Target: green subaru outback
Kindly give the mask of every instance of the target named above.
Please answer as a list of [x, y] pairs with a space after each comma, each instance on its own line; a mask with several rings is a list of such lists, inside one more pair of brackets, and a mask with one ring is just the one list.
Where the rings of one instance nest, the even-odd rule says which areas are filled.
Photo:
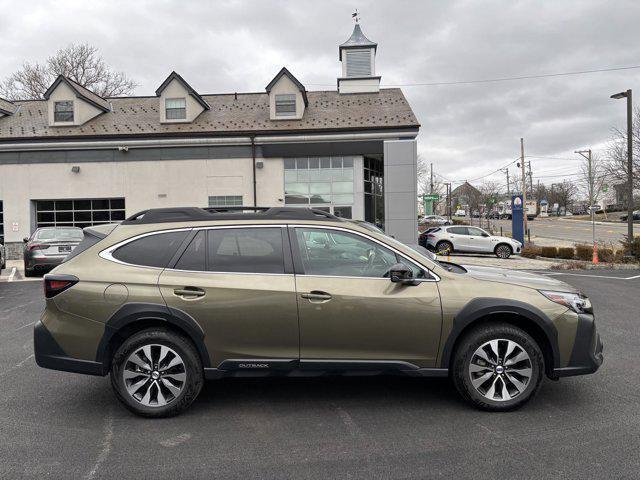
[[176, 208], [146, 210], [118, 224], [85, 228], [83, 241], [61, 265], [44, 277], [46, 307], [34, 331], [36, 361], [41, 367], [101, 376], [109, 374], [117, 398], [134, 413], [150, 417], [173, 416], [190, 405], [200, 392], [204, 380], [232, 376], [250, 376], [384, 373], [429, 377], [450, 377], [464, 399], [485, 410], [500, 411], [519, 407], [536, 393], [544, 376], [551, 378], [595, 372], [604, 360], [590, 301], [573, 287], [548, 277], [506, 270], [441, 263], [417, 246], [409, 246], [366, 226], [311, 209], [242, 207], [225, 209]]

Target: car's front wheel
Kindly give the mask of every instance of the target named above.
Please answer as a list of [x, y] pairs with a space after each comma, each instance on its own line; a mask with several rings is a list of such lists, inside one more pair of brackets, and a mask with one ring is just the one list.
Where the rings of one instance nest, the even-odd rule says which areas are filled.
[[532, 337], [520, 328], [504, 323], [490, 323], [478, 327], [465, 336], [456, 351], [453, 363], [452, 378], [457, 389], [466, 400], [482, 409], [492, 411], [503, 411], [515, 409], [527, 402], [539, 389], [544, 374], [544, 359], [540, 348]]
[[118, 398], [130, 411], [145, 417], [167, 417], [175, 415], [188, 407], [198, 395], [203, 385], [203, 370], [200, 358], [194, 346], [187, 338], [168, 330], [160, 328], [151, 328], [137, 333], [128, 338], [117, 350], [113, 358], [111, 372], [111, 384]]
[[509, 245], [505, 244], [499, 244], [495, 249], [495, 253], [498, 258], [506, 259], [510, 257], [513, 252], [512, 248]]

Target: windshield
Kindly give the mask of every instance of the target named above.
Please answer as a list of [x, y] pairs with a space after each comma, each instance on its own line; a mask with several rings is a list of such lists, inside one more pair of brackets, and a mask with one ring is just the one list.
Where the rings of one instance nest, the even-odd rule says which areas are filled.
[[43, 228], [37, 231], [34, 239], [41, 240], [60, 240], [81, 241], [83, 238], [83, 233], [82, 229], [73, 227], [65, 228], [54, 228]]

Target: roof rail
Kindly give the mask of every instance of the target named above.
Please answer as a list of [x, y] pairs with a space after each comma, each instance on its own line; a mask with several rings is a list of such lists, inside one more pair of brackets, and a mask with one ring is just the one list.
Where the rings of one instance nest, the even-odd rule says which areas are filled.
[[322, 210], [298, 207], [272, 207], [235, 206], [231, 207], [208, 207], [204, 208], [192, 207], [183, 207], [148, 209], [137, 213], [124, 220], [121, 224], [143, 224], [200, 221], [227, 220], [319, 220], [342, 221], [344, 220]]

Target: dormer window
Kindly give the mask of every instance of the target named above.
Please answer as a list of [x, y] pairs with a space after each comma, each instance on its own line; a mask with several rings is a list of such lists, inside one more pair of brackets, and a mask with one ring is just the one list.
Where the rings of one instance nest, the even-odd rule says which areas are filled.
[[276, 116], [296, 116], [296, 94], [276, 94], [275, 98]]
[[346, 59], [346, 73], [347, 77], [353, 77], [368, 76], [372, 75], [371, 62], [371, 49], [354, 49], [345, 51]]
[[74, 112], [73, 101], [55, 101], [54, 104], [54, 122], [74, 122]]
[[169, 98], [165, 100], [166, 116], [166, 120], [182, 120], [186, 119], [186, 98]]

